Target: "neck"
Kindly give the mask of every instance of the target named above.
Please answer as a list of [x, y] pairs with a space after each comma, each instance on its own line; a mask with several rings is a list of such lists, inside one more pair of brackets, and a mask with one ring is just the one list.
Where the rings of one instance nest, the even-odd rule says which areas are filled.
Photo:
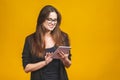
[[51, 31], [47, 32], [46, 31], [45, 36], [51, 36]]

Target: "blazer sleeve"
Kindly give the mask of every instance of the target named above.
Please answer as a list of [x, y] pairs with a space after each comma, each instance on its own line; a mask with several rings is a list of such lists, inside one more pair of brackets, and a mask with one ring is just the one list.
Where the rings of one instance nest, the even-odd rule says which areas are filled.
[[[66, 34], [65, 39], [65, 44], [66, 46], [70, 46], [70, 40], [68, 34]], [[70, 61], [71, 59], [71, 55], [72, 57], [71, 51], [69, 51], [69, 56], [68, 57]]]
[[28, 36], [25, 40], [24, 46], [22, 54], [22, 60], [23, 68], [25, 68], [27, 64], [31, 63], [31, 55], [30, 46], [28, 38]]

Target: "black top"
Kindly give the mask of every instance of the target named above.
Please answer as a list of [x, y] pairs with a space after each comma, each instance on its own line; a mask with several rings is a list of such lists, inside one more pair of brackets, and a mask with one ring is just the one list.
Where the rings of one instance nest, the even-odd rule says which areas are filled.
[[[59, 72], [60, 68], [59, 66], [60, 64], [60, 60], [58, 59], [53, 59], [53, 61], [46, 66], [45, 65], [44, 72], [45, 77], [46, 75], [45, 80], [60, 80], [60, 70]], [[48, 48], [44, 51], [49, 52], [53, 52], [57, 49], [56, 48], [55, 46], [51, 48]]]
[[[62, 62], [63, 61], [57, 60], [59, 59], [54, 59], [53, 61], [46, 66], [38, 70], [31, 72], [31, 80], [68, 80], [68, 77], [64, 66]], [[24, 46], [22, 55], [22, 59], [23, 67], [25, 68], [27, 64], [31, 63], [35, 63], [45, 60], [42, 58], [40, 58], [31, 54], [31, 46], [29, 45], [31, 45], [30, 41], [34, 34], [31, 35], [26, 37], [25, 43]], [[54, 52], [56, 49], [56, 47], [52, 47], [52, 48], [45, 49], [46, 52]], [[71, 61], [71, 55], [70, 53], [69, 58]]]

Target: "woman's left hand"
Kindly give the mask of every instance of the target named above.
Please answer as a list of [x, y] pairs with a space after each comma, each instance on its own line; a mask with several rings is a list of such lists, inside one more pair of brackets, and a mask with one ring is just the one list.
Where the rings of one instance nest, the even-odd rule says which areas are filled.
[[69, 55], [68, 53], [65, 53], [61, 51], [60, 50], [59, 54], [60, 59], [64, 60], [62, 59], [67, 59]]
[[61, 51], [60, 50], [59, 55], [60, 59], [67, 68], [70, 67], [71, 63], [71, 62], [68, 57], [69, 55], [69, 53], [64, 53]]

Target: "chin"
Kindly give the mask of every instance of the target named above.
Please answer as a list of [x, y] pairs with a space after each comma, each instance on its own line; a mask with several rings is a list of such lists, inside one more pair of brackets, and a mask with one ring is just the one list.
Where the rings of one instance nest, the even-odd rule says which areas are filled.
[[48, 30], [52, 31], [55, 30], [53, 29], [55, 28], [52, 28]]
[[53, 29], [49, 30], [51, 31], [55, 30]]

